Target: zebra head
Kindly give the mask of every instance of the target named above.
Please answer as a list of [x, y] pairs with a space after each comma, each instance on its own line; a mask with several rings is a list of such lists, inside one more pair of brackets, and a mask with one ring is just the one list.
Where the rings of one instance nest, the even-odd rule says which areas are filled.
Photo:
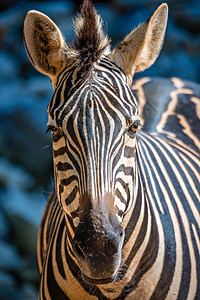
[[163, 42], [167, 19], [167, 7], [164, 3], [158, 8], [149, 21], [145, 22], [133, 31], [111, 52], [110, 47], [110, 41], [102, 29], [102, 20], [89, 1], [84, 1], [81, 12], [75, 22], [75, 27], [77, 40], [69, 44], [65, 43], [63, 36], [57, 26], [45, 15], [36, 11], [30, 11], [25, 19], [24, 32], [24, 39], [27, 51], [31, 61], [38, 70], [50, 77], [54, 90], [54, 95], [48, 106], [48, 127], [52, 134], [54, 157], [55, 183], [58, 200], [66, 216], [68, 239], [68, 248], [74, 260], [79, 267], [85, 279], [89, 282], [96, 283], [113, 281], [120, 266], [124, 235], [122, 220], [132, 205], [134, 198], [134, 183], [136, 168], [136, 133], [140, 123], [137, 104], [130, 87], [134, 73], [144, 70], [153, 64], [159, 53]]

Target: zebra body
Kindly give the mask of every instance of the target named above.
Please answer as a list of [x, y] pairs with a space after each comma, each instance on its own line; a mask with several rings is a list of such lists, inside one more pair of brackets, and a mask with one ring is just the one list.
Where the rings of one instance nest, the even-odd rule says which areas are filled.
[[[175, 79], [155, 79], [145, 78], [138, 80], [130, 89], [130, 79], [135, 72], [142, 70], [151, 65], [159, 53], [165, 31], [167, 10], [166, 5], [161, 5], [150, 20], [139, 27], [132, 33], [116, 48], [110, 53], [107, 37], [101, 32], [101, 21], [89, 1], [84, 1], [82, 12], [76, 23], [78, 44], [66, 45], [59, 30], [53, 22], [42, 14], [34, 11], [29, 13], [25, 21], [24, 33], [27, 52], [37, 69], [50, 76], [55, 92], [48, 106], [48, 127], [52, 132], [55, 178], [55, 189], [47, 202], [38, 236], [38, 264], [40, 276], [40, 299], [75, 299], [129, 299], [134, 300], [191, 299], [200, 299], [200, 246], [199, 229], [200, 225], [199, 210], [199, 152], [198, 127], [200, 87], [196, 84]], [[129, 54], [129, 47], [136, 49]], [[141, 120], [143, 129], [138, 129]], [[85, 43], [85, 38], [89, 39], [89, 44]]]

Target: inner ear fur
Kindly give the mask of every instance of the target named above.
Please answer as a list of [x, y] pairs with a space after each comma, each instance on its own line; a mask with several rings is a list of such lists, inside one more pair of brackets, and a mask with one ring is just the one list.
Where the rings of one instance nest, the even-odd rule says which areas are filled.
[[34, 10], [32, 10], [27, 13], [24, 23], [24, 41], [27, 53], [31, 61], [37, 70], [49, 76], [54, 76], [59, 70], [65, 62], [65, 53], [66, 45], [63, 37], [59, 29], [51, 19], [44, 14]]
[[110, 57], [115, 64], [119, 66], [131, 81], [134, 73], [142, 71], [146, 69], [152, 65], [155, 61], [159, 54], [162, 47], [163, 42], [167, 23], [168, 13], [168, 8], [167, 4], [163, 3], [157, 9], [149, 20], [142, 24], [134, 30], [111, 52]]

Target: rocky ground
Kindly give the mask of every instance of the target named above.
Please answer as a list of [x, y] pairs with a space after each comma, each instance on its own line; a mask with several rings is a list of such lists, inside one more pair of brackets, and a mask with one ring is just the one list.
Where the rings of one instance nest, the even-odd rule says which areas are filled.
[[[69, 41], [74, 37], [71, 19], [74, 15], [79, 1], [74, 2], [68, 1], [38, 1], [34, 2], [28, 1], [9, 1], [1, 1], [0, 8], [0, 124], [1, 128], [0, 143], [0, 300], [36, 300], [38, 280], [35, 252], [37, 231], [44, 205], [53, 186], [53, 181], [51, 155], [51, 144], [49, 134], [45, 134], [47, 118], [46, 107], [52, 95], [52, 90], [49, 79], [37, 73], [29, 63], [24, 49], [22, 31], [25, 14], [30, 8], [42, 11], [55, 21]], [[164, 48], [158, 60], [154, 66], [139, 76], [176, 76], [200, 82], [200, 2], [195, 0], [172, 0], [168, 2], [170, 10], [169, 21]], [[149, 18], [153, 11], [162, 2], [157, 0], [114, 0], [97, 2], [96, 7], [105, 20], [106, 28], [115, 45], [138, 24]]]

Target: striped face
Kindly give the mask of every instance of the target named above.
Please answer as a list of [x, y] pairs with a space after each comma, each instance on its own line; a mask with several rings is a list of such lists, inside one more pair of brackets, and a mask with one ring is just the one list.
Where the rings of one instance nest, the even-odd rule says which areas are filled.
[[135, 141], [136, 131], [139, 124], [139, 118], [137, 114], [137, 103], [129, 87], [126, 83], [126, 77], [108, 58], [104, 57], [99, 62], [94, 64], [93, 68], [89, 77], [85, 78], [81, 77], [80, 70], [72, 65], [62, 73], [58, 79], [57, 86], [55, 93], [48, 107], [49, 118], [48, 125], [52, 133], [54, 156], [55, 179], [58, 198], [65, 212], [73, 217], [75, 227], [79, 221], [78, 214], [82, 206], [81, 199], [86, 197], [90, 203], [89, 206], [93, 209], [97, 206], [101, 205], [106, 206], [108, 202], [110, 207], [114, 211], [120, 221], [130, 205], [133, 191], [134, 170], [135, 158]]

